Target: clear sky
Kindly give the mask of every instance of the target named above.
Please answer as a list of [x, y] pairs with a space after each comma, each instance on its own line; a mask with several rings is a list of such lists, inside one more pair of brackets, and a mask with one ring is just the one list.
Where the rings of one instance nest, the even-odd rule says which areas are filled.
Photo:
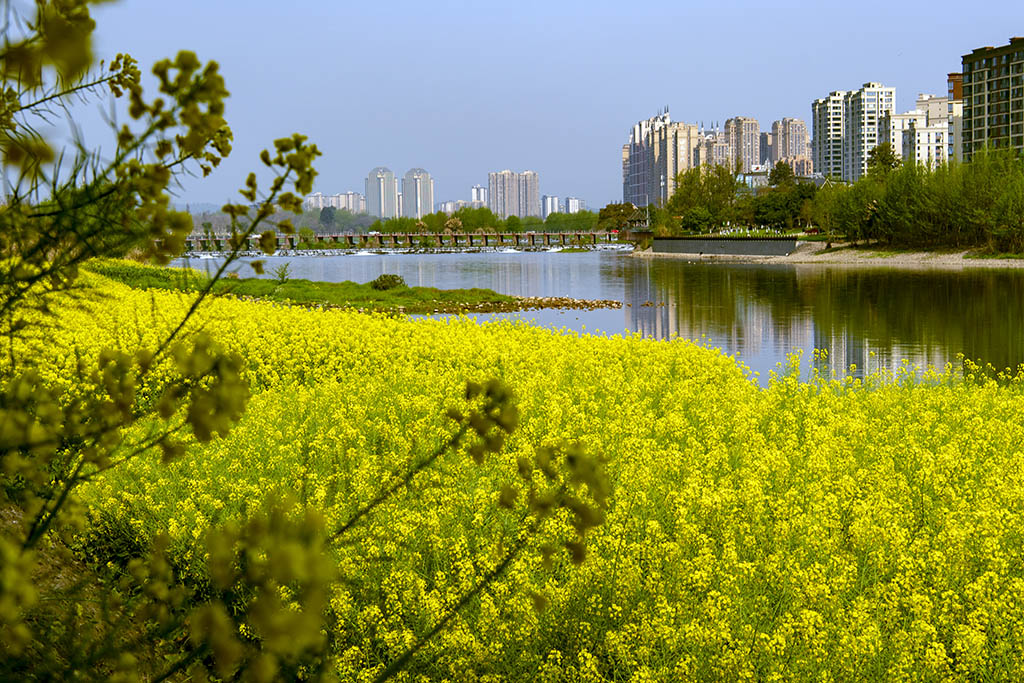
[[[852, 89], [869, 80], [896, 87], [899, 110], [911, 109], [918, 92], [945, 94], [947, 72], [960, 70], [960, 56], [978, 46], [1006, 44], [1011, 35], [1024, 35], [1024, 1], [1008, 0], [979, 3], [892, 0], [831, 3], [722, 1], [717, 2], [517, 0], [513, 2], [246, 0], [124, 0], [97, 8], [97, 55], [133, 54], [147, 72], [152, 62], [186, 48], [219, 63], [231, 93], [226, 115], [236, 137], [233, 155], [211, 178], [186, 183], [181, 201], [221, 203], [234, 198], [247, 172], [258, 167], [257, 153], [274, 139], [297, 131], [305, 134], [323, 150], [315, 190], [329, 193], [359, 191], [369, 170], [383, 164], [400, 176], [411, 167], [425, 167], [435, 179], [435, 200], [468, 199], [471, 185], [486, 185], [488, 171], [533, 169], [539, 173], [541, 194], [583, 197], [592, 208], [621, 199], [621, 148], [633, 123], [669, 106], [673, 120], [710, 124], [738, 115], [757, 117], [763, 130], [785, 115], [810, 120], [810, 101], [833, 90]], [[88, 123], [84, 128], [90, 142], [101, 133]]]

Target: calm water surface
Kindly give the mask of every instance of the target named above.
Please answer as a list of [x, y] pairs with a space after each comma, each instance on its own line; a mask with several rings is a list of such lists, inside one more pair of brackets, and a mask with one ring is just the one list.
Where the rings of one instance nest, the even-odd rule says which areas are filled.
[[[448, 288], [484, 287], [509, 295], [611, 299], [623, 302], [623, 308], [590, 311], [554, 310], [472, 316], [480, 320], [514, 317], [549, 327], [598, 334], [636, 333], [658, 339], [677, 337], [698, 340], [731, 354], [764, 377], [795, 351], [826, 350], [829, 358], [821, 368], [843, 374], [856, 365], [855, 375], [881, 367], [895, 368], [905, 360], [917, 365], [942, 367], [960, 354], [1004, 368], [1024, 363], [1024, 273], [1012, 269], [914, 270], [852, 268], [843, 266], [715, 264], [633, 258], [622, 252], [598, 251], [581, 253], [350, 254], [326, 256], [281, 256], [267, 258], [267, 278], [274, 268], [289, 262], [292, 277], [314, 280], [368, 282], [383, 273], [399, 273], [409, 285]], [[218, 259], [190, 259], [188, 265], [208, 270], [218, 264]], [[251, 269], [243, 265], [239, 275], [252, 276]]]

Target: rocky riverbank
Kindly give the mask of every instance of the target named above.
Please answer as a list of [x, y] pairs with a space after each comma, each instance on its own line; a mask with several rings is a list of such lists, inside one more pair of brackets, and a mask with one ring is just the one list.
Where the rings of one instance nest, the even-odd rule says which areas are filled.
[[400, 313], [427, 314], [446, 314], [510, 312], [549, 309], [593, 310], [611, 308], [616, 309], [622, 307], [622, 302], [614, 300], [593, 300], [562, 297], [514, 297], [512, 301], [501, 301], [472, 304], [461, 304], [454, 302], [435, 301], [426, 306], [406, 307], [398, 307], [388, 310]]

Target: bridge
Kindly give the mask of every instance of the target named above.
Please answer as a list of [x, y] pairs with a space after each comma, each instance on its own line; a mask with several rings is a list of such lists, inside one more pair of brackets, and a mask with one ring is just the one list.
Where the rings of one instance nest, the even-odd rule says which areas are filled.
[[[316, 234], [310, 243], [316, 248], [329, 249], [362, 248], [460, 247], [545, 246], [595, 245], [601, 243], [616, 243], [620, 235], [609, 232], [527, 232], [522, 233], [400, 233], [362, 234]], [[186, 239], [186, 249], [190, 251], [220, 251], [229, 248], [230, 235], [199, 235], [193, 234]], [[277, 248], [295, 249], [301, 240], [298, 235], [279, 235], [277, 237]], [[259, 235], [249, 237], [249, 249], [259, 250]]]

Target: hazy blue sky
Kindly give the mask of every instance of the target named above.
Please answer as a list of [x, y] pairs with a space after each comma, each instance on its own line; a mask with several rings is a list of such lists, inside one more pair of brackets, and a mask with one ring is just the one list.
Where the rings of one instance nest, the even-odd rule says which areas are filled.
[[[1011, 35], [1024, 35], [1024, 4], [1019, 0], [978, 3], [910, 1], [821, 3], [720, 1], [716, 3], [567, 1], [461, 2], [254, 0], [231, 2], [212, 0], [127, 0], [98, 8], [97, 53], [108, 57], [120, 51], [132, 53], [144, 67], [183, 48], [219, 62], [232, 95], [226, 114], [235, 134], [235, 153], [210, 179], [187, 183], [182, 200], [221, 203], [234, 195], [247, 171], [257, 167], [257, 153], [277, 137], [297, 131], [308, 135], [324, 152], [315, 189], [327, 193], [359, 191], [370, 168], [383, 164], [399, 175], [412, 167], [425, 167], [436, 180], [435, 200], [468, 199], [472, 184], [486, 184], [489, 170], [537, 170], [542, 194], [582, 196], [592, 207], [621, 199], [620, 149], [633, 123], [669, 105], [673, 119], [709, 124], [736, 115], [755, 116], [764, 128], [785, 115], [809, 120], [810, 101], [835, 89], [850, 89], [872, 79], [897, 88], [898, 109], [910, 109], [918, 92], [945, 94], [945, 73], [960, 70], [960, 56], [978, 46], [1006, 44]], [[87, 125], [89, 139], [99, 133]]]

